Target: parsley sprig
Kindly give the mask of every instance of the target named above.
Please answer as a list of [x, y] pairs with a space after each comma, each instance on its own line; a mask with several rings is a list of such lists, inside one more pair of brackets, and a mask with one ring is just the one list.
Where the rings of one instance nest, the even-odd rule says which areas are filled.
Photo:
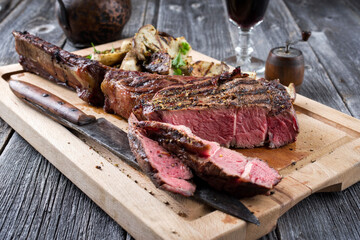
[[91, 42], [92, 48], [93, 46], [94, 53], [100, 54], [101, 52], [96, 49], [94, 44]]
[[[96, 54], [100, 54], [101, 52], [96, 49], [94, 44], [93, 43], [92, 41], [91, 44], [92, 48], [93, 46], [94, 54]], [[91, 60], [92, 58], [92, 56], [93, 54], [88, 54], [90, 55], [85, 56], [86, 58]]]
[[115, 49], [113, 45], [112, 44], [112, 48], [110, 52], [111, 53], [115, 53]]
[[186, 55], [190, 49], [190, 45], [186, 42], [182, 42], [180, 48], [179, 47], [179, 52], [183, 54], [184, 55]]
[[[94, 44], [91, 42], [91, 46], [93, 47], [94, 54], [96, 54], [106, 53], [108, 51], [104, 51], [102, 52], [96, 49]], [[115, 53], [116, 51], [113, 45], [112, 46], [112, 50], [111, 48], [110, 53]], [[93, 54], [89, 54], [91, 55], [87, 55], [86, 58], [91, 59], [92, 59], [92, 56]]]
[[182, 42], [179, 47], [179, 52], [176, 57], [172, 60], [172, 66], [175, 75], [182, 75], [182, 72], [181, 67], [186, 66], [186, 64], [182, 57], [182, 55], [186, 55], [190, 49], [190, 45], [186, 42]]

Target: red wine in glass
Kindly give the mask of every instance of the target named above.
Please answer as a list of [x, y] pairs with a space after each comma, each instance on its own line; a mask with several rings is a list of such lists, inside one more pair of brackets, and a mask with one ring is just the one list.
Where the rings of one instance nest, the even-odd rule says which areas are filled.
[[236, 49], [236, 57], [231, 57], [225, 60], [228, 64], [235, 66], [241, 66], [242, 70], [249, 71], [263, 72], [264, 70], [265, 62], [259, 59], [251, 58], [251, 54], [253, 50], [250, 46], [250, 34], [253, 27], [261, 23], [264, 17], [269, 1], [270, 0], [226, 0], [228, 13], [231, 21], [237, 25], [239, 29], [240, 42]]
[[269, 1], [270, 0], [227, 0], [227, 5], [229, 17], [241, 28], [246, 29], [250, 29], [255, 25], [263, 20]]

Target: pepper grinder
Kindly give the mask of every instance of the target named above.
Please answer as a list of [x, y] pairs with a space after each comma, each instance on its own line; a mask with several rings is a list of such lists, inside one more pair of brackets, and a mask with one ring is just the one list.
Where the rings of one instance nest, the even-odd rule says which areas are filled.
[[302, 31], [302, 39], [297, 40], [293, 42], [286, 41], [285, 47], [277, 47], [270, 50], [265, 66], [265, 79], [270, 80], [279, 79], [281, 84], [287, 86], [291, 83], [294, 83], [296, 91], [299, 92], [304, 76], [304, 60], [303, 53], [298, 49], [290, 47], [301, 41], [307, 41], [311, 35], [311, 31]]

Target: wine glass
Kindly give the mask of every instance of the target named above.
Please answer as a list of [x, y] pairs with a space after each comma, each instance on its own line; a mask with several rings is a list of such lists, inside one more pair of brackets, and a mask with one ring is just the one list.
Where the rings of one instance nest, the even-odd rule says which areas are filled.
[[226, 0], [227, 9], [229, 16], [229, 21], [238, 26], [239, 32], [239, 45], [235, 48], [236, 56], [231, 56], [223, 61], [229, 65], [236, 66], [240, 66], [242, 70], [247, 71], [254, 71], [258, 73], [264, 72], [265, 68], [265, 62], [261, 60], [250, 56], [254, 49], [250, 45], [250, 38], [251, 32], [253, 28], [261, 23], [264, 17], [269, 1], [270, 0]]

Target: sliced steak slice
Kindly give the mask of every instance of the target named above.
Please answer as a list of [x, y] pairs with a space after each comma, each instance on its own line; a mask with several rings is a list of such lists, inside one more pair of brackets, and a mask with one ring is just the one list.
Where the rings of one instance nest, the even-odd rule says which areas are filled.
[[155, 141], [145, 136], [142, 129], [140, 129], [136, 126], [137, 120], [135, 116], [131, 115], [129, 119], [129, 130], [128, 135], [131, 149], [135, 156], [142, 170], [147, 174], [157, 187], [172, 192], [187, 196], [191, 196], [195, 193], [196, 186], [190, 181], [193, 176], [190, 169], [185, 165], [184, 165], [180, 159], [173, 155], [172, 155]]
[[100, 86], [106, 72], [109, 68], [97, 62], [68, 52], [27, 32], [20, 32], [14, 31], [13, 34], [15, 38], [15, 46], [20, 58], [19, 62], [23, 66], [24, 70], [34, 73], [40, 76], [76, 90], [81, 99], [95, 106], [102, 106], [104, 101], [104, 97], [101, 91]]
[[266, 192], [277, 184], [282, 179], [277, 171], [267, 165], [267, 163], [257, 158], [247, 157], [235, 151], [222, 147], [217, 143], [204, 140], [194, 135], [189, 128], [182, 126], [176, 126], [171, 124], [152, 121], [141, 121], [136, 123], [136, 126], [144, 132], [149, 138], [155, 140], [166, 149], [177, 156], [201, 178], [209, 183], [213, 187], [219, 190], [225, 191], [238, 197], [247, 197]]

